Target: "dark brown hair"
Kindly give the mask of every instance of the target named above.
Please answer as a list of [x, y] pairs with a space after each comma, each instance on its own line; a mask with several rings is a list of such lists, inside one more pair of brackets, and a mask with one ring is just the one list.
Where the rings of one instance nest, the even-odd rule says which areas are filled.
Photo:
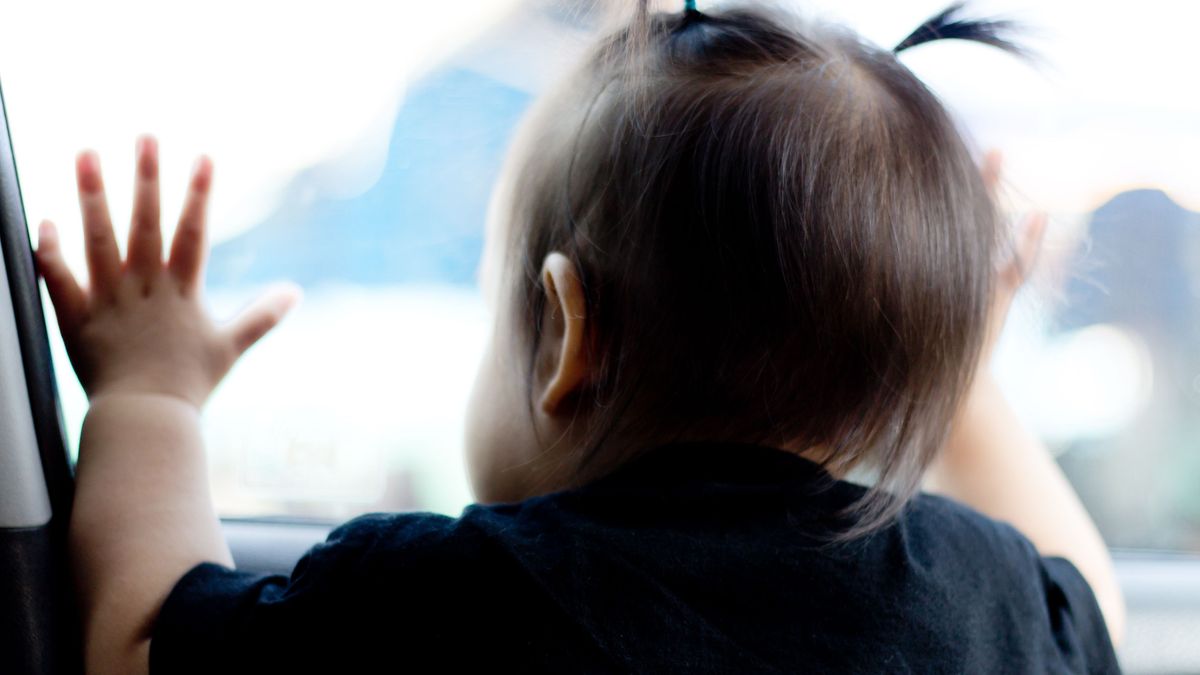
[[[584, 286], [590, 330], [587, 348], [593, 375], [578, 402], [589, 443], [583, 448], [581, 481], [605, 473], [653, 443], [699, 439], [821, 449], [825, 466], [840, 473], [855, 468], [873, 471], [878, 481], [857, 508], [850, 536], [872, 531], [897, 514], [938, 451], [974, 370], [984, 333], [999, 233], [998, 214], [959, 132], [939, 101], [891, 52], [866, 43], [848, 30], [756, 8], [650, 14], [642, 1], [634, 18], [602, 43], [568, 82], [541, 104], [526, 129], [522, 149], [511, 166], [509, 248], [520, 260], [510, 284], [532, 354], [537, 353], [546, 306], [539, 272], [545, 255], [558, 250], [574, 261]], [[963, 22], [956, 5], [913, 32], [901, 49], [942, 37], [974, 39], [1016, 51], [1001, 35], [1004, 22]]]

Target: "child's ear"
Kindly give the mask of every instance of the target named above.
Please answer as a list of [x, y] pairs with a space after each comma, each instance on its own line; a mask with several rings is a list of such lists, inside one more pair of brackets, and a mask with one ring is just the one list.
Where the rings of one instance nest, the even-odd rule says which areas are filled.
[[541, 412], [553, 416], [564, 414], [566, 405], [583, 386], [588, 376], [588, 365], [585, 352], [585, 337], [588, 326], [585, 298], [581, 281], [575, 266], [565, 255], [554, 250], [545, 257], [541, 271], [541, 279], [546, 298], [542, 322], [541, 340], [537, 356], [535, 396]]

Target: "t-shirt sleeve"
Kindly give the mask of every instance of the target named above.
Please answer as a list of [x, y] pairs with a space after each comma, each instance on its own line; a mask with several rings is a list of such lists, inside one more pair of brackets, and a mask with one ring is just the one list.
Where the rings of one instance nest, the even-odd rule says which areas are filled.
[[1078, 569], [1069, 560], [1059, 557], [1042, 557], [1040, 561], [1041, 576], [1054, 639], [1066, 666], [1074, 673], [1120, 673], [1107, 625], [1093, 591]]
[[[1074, 564], [1062, 557], [1041, 555], [1032, 541], [1009, 523], [998, 521], [954, 501], [938, 497], [923, 496], [924, 535], [953, 547], [956, 554], [947, 557], [947, 578], [954, 578], [954, 587], [975, 599], [972, 621], [1003, 660], [1004, 672], [1119, 673], [1120, 669], [1103, 615], [1093, 590]], [[998, 665], [986, 660], [971, 670], [996, 671]]]
[[[150, 673], [339, 672], [351, 666], [360, 654], [349, 649], [350, 645], [389, 644], [406, 637], [420, 640], [419, 636], [406, 635], [405, 611], [420, 612], [420, 607], [396, 607], [388, 620], [381, 621], [380, 610], [396, 598], [409, 597], [418, 605], [420, 593], [405, 592], [415, 586], [440, 586], [430, 553], [456, 546], [455, 520], [430, 514], [368, 515], [351, 521], [333, 531], [325, 542], [312, 547], [298, 562], [290, 576], [245, 573], [212, 563], [198, 564], [174, 585], [159, 613], [151, 636]], [[385, 626], [398, 632], [384, 636]]]

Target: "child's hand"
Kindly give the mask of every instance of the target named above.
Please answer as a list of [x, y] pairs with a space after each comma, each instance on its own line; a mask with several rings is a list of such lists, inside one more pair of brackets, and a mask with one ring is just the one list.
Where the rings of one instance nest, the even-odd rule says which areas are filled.
[[293, 289], [263, 297], [228, 326], [217, 326], [206, 313], [201, 301], [203, 268], [206, 251], [205, 210], [212, 178], [212, 163], [206, 156], [198, 158], [168, 260], [164, 265], [160, 224], [157, 145], [153, 137], [144, 137], [138, 141], [136, 193], [126, 261], [121, 260], [111, 224], [97, 156], [89, 151], [81, 153], [75, 161], [89, 275], [88, 289], [81, 288], [65, 264], [54, 225], [46, 220], [40, 226], [36, 259], [49, 291], [71, 361], [90, 400], [114, 394], [145, 394], [173, 396], [200, 407], [240, 355], [278, 323], [299, 296]]
[[[1010, 240], [1010, 247], [997, 270], [992, 305], [989, 316], [988, 329], [981, 357], [981, 368], [987, 368], [992, 352], [1005, 323], [1008, 312], [1016, 293], [1029, 276], [1041, 246], [1047, 221], [1045, 212], [1035, 212], [1025, 218]], [[981, 170], [985, 185], [990, 193], [995, 196], [1000, 180], [1002, 159], [1000, 153], [994, 150], [986, 154]]]
[[[1124, 630], [1125, 614], [1124, 603], [1109, 554], [1095, 526], [1046, 446], [1023, 425], [988, 370], [988, 359], [1003, 326], [1011, 302], [1033, 266], [1045, 230], [1046, 216], [1040, 212], [1029, 216], [1017, 230], [1005, 257], [998, 266], [987, 337], [973, 384], [955, 418], [947, 443], [926, 474], [926, 489], [960, 501], [993, 518], [1011, 524], [1027, 537], [1042, 556], [1064, 557], [1077, 567], [1092, 589], [1101, 608], [1114, 645], [1119, 643]], [[994, 193], [1000, 176], [1000, 154], [993, 152], [986, 157], [982, 170], [985, 185]]]

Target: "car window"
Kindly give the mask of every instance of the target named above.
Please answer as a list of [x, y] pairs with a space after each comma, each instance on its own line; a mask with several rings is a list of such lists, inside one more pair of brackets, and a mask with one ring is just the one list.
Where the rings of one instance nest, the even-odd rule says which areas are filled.
[[[228, 316], [273, 280], [294, 280], [306, 290], [302, 306], [240, 364], [214, 396], [204, 417], [216, 503], [225, 516], [281, 516], [339, 520], [365, 511], [423, 509], [454, 513], [470, 501], [461, 453], [464, 407], [490, 322], [475, 280], [490, 190], [513, 132], [534, 97], [560, 76], [599, 27], [606, 2], [474, 2], [427, 15], [356, 4], [340, 9], [332, 30], [305, 13], [253, 12], [241, 27], [209, 26], [234, 53], [205, 66], [186, 53], [203, 47], [159, 36], [153, 43], [169, 66], [151, 72], [175, 96], [192, 96], [207, 118], [168, 101], [133, 63], [138, 50], [103, 48], [84, 66], [15, 57], [43, 27], [57, 25], [49, 10], [23, 9], [0, 54], [29, 222], [55, 218], [82, 269], [70, 157], [83, 144], [100, 148], [116, 219], [127, 216], [133, 139], [141, 130], [159, 133], [164, 153], [164, 205], [177, 205], [190, 155], [207, 150], [217, 162], [213, 243], [207, 285], [214, 314]], [[1022, 418], [1050, 444], [1112, 546], [1200, 550], [1200, 308], [1200, 180], [1194, 158], [1200, 155], [1200, 96], [1152, 64], [1187, 59], [1185, 21], [1153, 21], [1184, 11], [1162, 0], [1133, 15], [1107, 16], [1078, 1], [1037, 8], [1005, 2], [980, 3], [981, 10], [1012, 14], [1030, 25], [1029, 41], [1043, 56], [1027, 63], [976, 45], [940, 44], [917, 48], [903, 60], [947, 102], [978, 149], [1000, 147], [1006, 154], [1009, 183], [1004, 196], [1016, 219], [1033, 205], [1050, 211], [1051, 231], [1033, 282], [1018, 302], [993, 367]], [[850, 3], [805, 3], [805, 12], [848, 22], [882, 45], [894, 44], [940, 5], [862, 0]], [[56, 359], [68, 430], [74, 447], [86, 403], [56, 336]], [[119, 15], [91, 17], [120, 36]], [[388, 41], [423, 35], [406, 49]]]

